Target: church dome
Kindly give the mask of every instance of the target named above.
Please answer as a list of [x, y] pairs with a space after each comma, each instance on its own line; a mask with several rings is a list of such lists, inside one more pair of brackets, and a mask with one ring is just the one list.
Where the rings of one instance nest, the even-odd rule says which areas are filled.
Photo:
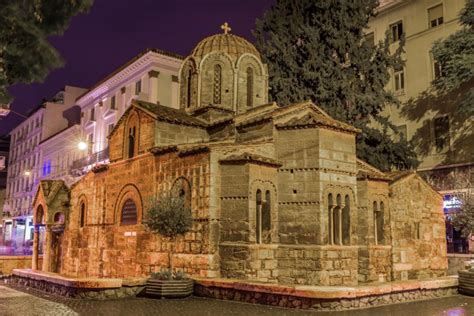
[[241, 37], [228, 33], [231, 29], [226, 22], [225, 24], [220, 27], [224, 30], [224, 33], [214, 35], [207, 37], [200, 41], [192, 51], [191, 56], [198, 58], [202, 58], [209, 53], [214, 52], [223, 52], [229, 54], [236, 61], [242, 54], [249, 53], [259, 58], [261, 57], [255, 46], [245, 39]]

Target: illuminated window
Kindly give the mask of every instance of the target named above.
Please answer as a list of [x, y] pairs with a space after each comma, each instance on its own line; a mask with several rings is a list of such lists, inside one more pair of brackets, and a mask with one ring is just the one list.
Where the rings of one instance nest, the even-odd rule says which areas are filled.
[[137, 224], [137, 208], [135, 202], [131, 199], [127, 199], [123, 205], [122, 208], [120, 223], [122, 225], [133, 225]]
[[429, 9], [428, 8], [428, 13], [429, 27], [432, 28], [440, 25], [443, 24], [443, 5], [441, 4], [439, 5], [438, 5]]

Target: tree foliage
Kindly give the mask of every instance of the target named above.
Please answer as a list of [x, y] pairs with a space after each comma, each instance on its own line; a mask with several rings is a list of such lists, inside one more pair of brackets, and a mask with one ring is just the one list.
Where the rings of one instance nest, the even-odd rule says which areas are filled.
[[7, 87], [17, 83], [42, 82], [49, 72], [63, 64], [59, 54], [48, 41], [48, 36], [60, 35], [64, 32], [73, 16], [85, 12], [91, 7], [93, 0], [0, 0], [0, 104], [6, 104], [12, 101], [12, 97], [8, 94]]
[[470, 84], [469, 90], [465, 97], [457, 106], [457, 112], [467, 116], [474, 116], [474, 20], [474, 0], [467, 0], [465, 8], [460, 12], [460, 21], [462, 28], [442, 41], [437, 41], [433, 46], [432, 50], [433, 58], [438, 61], [441, 67], [441, 76], [437, 78], [433, 81], [433, 87], [438, 94], [443, 95], [460, 87], [465, 84]]
[[189, 231], [191, 228], [192, 221], [191, 210], [186, 205], [184, 198], [172, 192], [168, 193], [163, 193], [159, 198], [152, 201], [145, 216], [144, 224], [149, 230], [153, 232], [169, 238], [174, 238]]
[[[321, 106], [334, 118], [351, 124], [364, 131], [357, 137], [358, 147], [358, 155], [363, 159], [383, 170], [394, 168], [403, 169], [415, 167], [418, 163], [415, 152], [407, 142], [394, 142], [390, 136], [395, 132], [394, 126], [390, 124], [387, 118], [382, 116], [382, 110], [387, 105], [400, 105], [392, 93], [384, 89], [390, 78], [389, 69], [403, 64], [401, 57], [404, 44], [403, 37], [394, 53], [390, 52], [391, 41], [387, 33], [385, 40], [373, 45], [364, 40], [364, 32], [378, 4], [377, 0], [346, 1], [279, 0], [264, 15], [262, 19], [257, 20], [254, 32], [257, 46], [269, 68], [270, 97], [282, 105], [309, 99]], [[371, 127], [374, 123], [382, 128], [378, 129]]]

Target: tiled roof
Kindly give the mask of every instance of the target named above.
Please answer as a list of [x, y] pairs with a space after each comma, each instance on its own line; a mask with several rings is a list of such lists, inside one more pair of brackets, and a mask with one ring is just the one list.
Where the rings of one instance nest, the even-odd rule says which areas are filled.
[[245, 152], [238, 154], [229, 156], [218, 161], [223, 164], [228, 163], [232, 164], [235, 163], [240, 163], [253, 162], [259, 164], [263, 164], [272, 166], [277, 167], [281, 167], [282, 163], [272, 158], [250, 153]]
[[200, 119], [194, 117], [181, 110], [176, 109], [169, 107], [148, 102], [139, 100], [133, 100], [131, 103], [147, 111], [152, 114], [159, 120], [166, 121], [166, 122], [179, 124], [198, 127], [204, 128], [207, 127], [207, 123]]
[[357, 159], [357, 178], [360, 179], [366, 179], [381, 180], [390, 181], [391, 177], [378, 169], [359, 159]]

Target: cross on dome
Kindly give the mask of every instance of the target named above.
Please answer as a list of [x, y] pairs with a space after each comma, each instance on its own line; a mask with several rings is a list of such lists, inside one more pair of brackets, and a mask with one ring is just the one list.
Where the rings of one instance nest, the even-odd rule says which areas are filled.
[[231, 28], [226, 21], [222, 26], [221, 24], [221, 28], [224, 32], [224, 34], [228, 34], [232, 29]]

